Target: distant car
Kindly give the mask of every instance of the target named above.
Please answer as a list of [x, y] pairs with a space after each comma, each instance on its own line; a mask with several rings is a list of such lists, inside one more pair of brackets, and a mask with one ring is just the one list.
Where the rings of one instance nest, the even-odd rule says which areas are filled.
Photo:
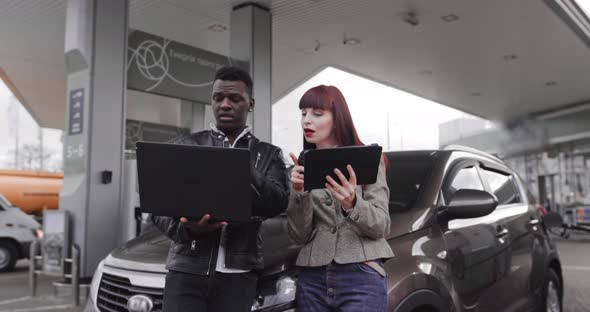
[[[390, 193], [391, 230], [387, 238], [396, 256], [384, 263], [388, 276], [388, 311], [402, 312], [473, 311], [562, 311], [563, 283], [561, 265], [555, 245], [547, 233], [547, 227], [537, 207], [528, 201], [524, 187], [514, 172], [496, 157], [471, 149], [460, 147], [450, 147], [443, 150], [386, 153], [390, 163], [387, 174]], [[137, 307], [140, 300], [154, 311], [161, 311], [166, 270], [165, 261], [170, 241], [156, 230], [151, 230], [115, 250], [99, 265], [93, 280], [87, 311], [127, 311], [127, 304], [132, 300]], [[252, 308], [253, 311], [295, 311], [295, 284], [298, 269], [292, 265], [299, 247], [291, 244], [286, 234], [286, 216], [282, 215], [265, 221], [263, 225], [265, 268], [260, 274], [258, 297]]]
[[12, 271], [17, 260], [29, 257], [29, 252], [30, 244], [38, 237], [41, 225], [31, 216], [26, 214], [20, 209], [15, 207], [0, 193], [0, 272]]

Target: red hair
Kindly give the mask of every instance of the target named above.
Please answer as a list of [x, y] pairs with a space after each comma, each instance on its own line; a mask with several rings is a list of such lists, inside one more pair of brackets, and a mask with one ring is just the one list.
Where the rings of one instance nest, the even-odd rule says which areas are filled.
[[[299, 103], [299, 109], [307, 108], [327, 110], [332, 112], [334, 125], [334, 134], [339, 146], [362, 146], [366, 145], [360, 139], [354, 125], [348, 105], [343, 95], [339, 89], [333, 86], [320, 85], [306, 91]], [[308, 143], [303, 136], [303, 150], [316, 149], [316, 144]], [[387, 158], [383, 155], [383, 159], [387, 168], [389, 163]]]
[[[299, 109], [307, 108], [327, 110], [333, 113], [334, 127], [334, 134], [339, 146], [364, 146], [363, 142], [359, 138], [351, 116], [351, 114], [345, 99], [340, 90], [333, 86], [319, 85], [309, 90], [304, 94], [299, 103]], [[316, 148], [315, 144], [309, 143], [303, 137], [303, 146], [304, 150]]]

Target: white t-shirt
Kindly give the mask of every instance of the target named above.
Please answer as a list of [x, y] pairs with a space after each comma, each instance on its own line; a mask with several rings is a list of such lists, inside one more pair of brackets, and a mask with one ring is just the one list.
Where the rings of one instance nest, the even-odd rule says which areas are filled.
[[[223, 244], [225, 232], [225, 225], [222, 230], [220, 241], [220, 245], [218, 251], [216, 266], [216, 271], [223, 273], [243, 273], [251, 271], [249, 270], [245, 270], [230, 268], [225, 268], [225, 248]], [[232, 148], [235, 147], [235, 143], [243, 136], [250, 132], [249, 127], [246, 127], [242, 133], [237, 137], [233, 144], [228, 145]], [[215, 132], [223, 133], [216, 128], [212, 123], [210, 126]], [[226, 136], [226, 141], [228, 140]]]
[[218, 251], [218, 255], [216, 265], [216, 270], [217, 272], [226, 273], [242, 273], [249, 272], [249, 270], [245, 270], [230, 268], [226, 268], [225, 265], [225, 249], [223, 245], [222, 245], [224, 234], [225, 236], [225, 225], [222, 229], [220, 244]]

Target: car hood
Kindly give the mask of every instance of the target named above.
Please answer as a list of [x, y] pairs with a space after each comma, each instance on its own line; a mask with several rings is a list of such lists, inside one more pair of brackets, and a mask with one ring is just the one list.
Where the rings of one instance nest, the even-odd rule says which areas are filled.
[[[159, 273], [166, 273], [165, 264], [171, 240], [166, 237], [154, 226], [150, 224], [141, 235], [131, 240], [112, 251], [110, 255], [105, 259], [105, 265], [125, 269], [135, 270]], [[261, 229], [261, 233], [263, 241], [263, 254], [265, 266], [263, 271], [263, 275], [276, 273], [287, 269], [292, 266], [300, 247], [291, 243], [287, 235], [286, 221], [286, 217], [284, 214], [277, 217], [265, 220], [262, 225]]]
[[9, 207], [5, 210], [0, 212], [0, 218], [3, 222], [7, 223], [11, 223], [18, 227], [22, 227], [32, 229], [40, 229], [41, 225], [30, 215], [28, 215], [18, 208], [14, 207]]
[[109, 256], [105, 260], [105, 265], [112, 266], [119, 268], [143, 271], [166, 273], [165, 264], [171, 240], [166, 237], [153, 226], [149, 226], [141, 235], [129, 241], [123, 245], [113, 250]]

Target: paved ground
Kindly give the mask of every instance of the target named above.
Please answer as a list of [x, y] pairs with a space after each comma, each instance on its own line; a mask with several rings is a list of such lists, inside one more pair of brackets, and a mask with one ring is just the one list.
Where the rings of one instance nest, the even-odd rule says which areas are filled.
[[564, 312], [590, 312], [590, 234], [577, 235], [573, 234], [568, 240], [558, 240], [558, 247], [562, 263], [562, 267], [564, 278], [565, 289], [564, 296]]
[[[39, 284], [38, 296], [31, 298], [28, 283], [28, 261], [20, 261], [17, 265], [17, 269], [13, 272], [0, 274], [0, 312], [17, 312], [50, 311], [81, 312], [85, 303], [85, 298], [81, 298], [81, 306], [75, 308], [71, 295], [68, 290], [61, 290], [58, 295], [54, 297], [52, 283], [57, 278], [47, 277], [41, 277]], [[562, 260], [565, 285], [564, 312], [590, 312], [590, 234], [574, 234], [568, 240], [558, 239], [558, 246]]]
[[31, 297], [30, 289], [28, 283], [28, 261], [22, 260], [17, 263], [16, 271], [6, 273], [0, 273], [0, 312], [58, 311], [69, 312], [77, 312], [82, 311], [85, 303], [85, 298], [80, 300], [81, 303], [79, 307], [74, 306], [70, 290], [63, 289], [58, 292], [58, 296], [54, 296], [54, 290], [50, 283], [59, 279], [54, 277], [41, 276], [39, 280], [37, 295], [35, 298]]

